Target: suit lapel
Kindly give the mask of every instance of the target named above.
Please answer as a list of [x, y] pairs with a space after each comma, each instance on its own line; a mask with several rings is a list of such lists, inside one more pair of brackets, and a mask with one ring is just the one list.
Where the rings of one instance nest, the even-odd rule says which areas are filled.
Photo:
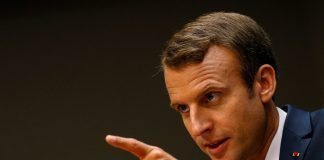
[[295, 108], [289, 105], [288, 105], [281, 108], [287, 112], [287, 116], [285, 121], [282, 140], [281, 144], [280, 155], [280, 160], [302, 160], [304, 156], [311, 138], [310, 136], [312, 131], [311, 123], [310, 118], [310, 113]]

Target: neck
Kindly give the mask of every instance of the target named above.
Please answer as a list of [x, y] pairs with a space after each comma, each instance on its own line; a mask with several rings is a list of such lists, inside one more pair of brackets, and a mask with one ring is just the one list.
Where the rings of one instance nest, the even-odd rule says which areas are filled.
[[267, 124], [264, 139], [262, 147], [259, 151], [259, 154], [252, 158], [254, 160], [258, 160], [265, 159], [266, 155], [274, 137], [278, 128], [279, 120], [279, 115], [276, 107], [274, 103], [272, 101], [271, 104], [265, 106], [265, 108], [267, 119]]

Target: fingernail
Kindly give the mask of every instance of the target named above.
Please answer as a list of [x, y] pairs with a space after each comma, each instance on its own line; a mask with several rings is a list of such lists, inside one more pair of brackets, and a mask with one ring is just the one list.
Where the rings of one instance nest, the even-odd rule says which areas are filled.
[[106, 141], [111, 142], [109, 141], [113, 141], [114, 137], [113, 139], [113, 136], [109, 135], [106, 136]]
[[116, 138], [116, 137], [111, 135], [107, 135], [106, 137], [106, 141], [110, 143], [111, 143], [115, 142]]

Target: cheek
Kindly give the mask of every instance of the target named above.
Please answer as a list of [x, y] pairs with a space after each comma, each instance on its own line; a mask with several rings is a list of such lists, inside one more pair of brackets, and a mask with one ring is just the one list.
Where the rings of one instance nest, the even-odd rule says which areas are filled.
[[219, 114], [221, 120], [219, 121], [224, 128], [230, 134], [235, 137], [244, 140], [243, 136], [244, 137], [251, 132], [255, 131], [254, 127], [258, 128], [259, 127], [255, 126], [259, 124], [254, 124], [255, 122], [260, 120], [260, 117], [263, 117], [262, 109], [262, 105], [258, 101], [257, 97], [252, 97], [251, 99], [247, 98], [249, 97], [248, 93], [244, 87], [242, 87], [235, 90], [235, 92], [231, 91], [229, 95], [228, 94], [222, 106], [220, 112], [223, 114]]
[[256, 101], [249, 101], [243, 104], [245, 105], [240, 106], [240, 110], [233, 111], [232, 121], [231, 126], [234, 130], [232, 130], [232, 134], [233, 133], [236, 140], [237, 146], [241, 146], [241, 149], [243, 153], [248, 153], [254, 150], [254, 148], [258, 148], [259, 143], [262, 141], [262, 138], [265, 133], [266, 124], [266, 120], [264, 110], [262, 104], [260, 104]]
[[191, 123], [189, 118], [184, 118], [183, 116], [183, 123], [187, 131], [191, 137], [195, 142], [197, 142], [197, 138], [199, 137], [195, 136], [194, 135], [192, 130], [193, 130], [192, 126], [193, 127]]
[[258, 97], [256, 97], [246, 98], [250, 95], [246, 92], [247, 91], [242, 89], [242, 91], [239, 91], [233, 94], [228, 102], [229, 102], [227, 106], [227, 115], [229, 123], [233, 125], [232, 127], [237, 128], [242, 132], [248, 132], [250, 131], [246, 128], [256, 130], [252, 128], [258, 128], [259, 124], [257, 123], [263, 123], [265, 116], [263, 105]]
[[182, 117], [182, 120], [185, 127], [189, 133], [191, 135], [192, 135], [191, 132], [191, 127], [190, 123], [189, 118]]
[[262, 105], [257, 104], [253, 103], [248, 103], [247, 105], [242, 107], [240, 112], [238, 112], [239, 116], [236, 117], [242, 117], [236, 121], [238, 122], [240, 128], [243, 133], [248, 132], [258, 132], [259, 129], [261, 129], [263, 123], [265, 126], [265, 119], [264, 110], [262, 109]]

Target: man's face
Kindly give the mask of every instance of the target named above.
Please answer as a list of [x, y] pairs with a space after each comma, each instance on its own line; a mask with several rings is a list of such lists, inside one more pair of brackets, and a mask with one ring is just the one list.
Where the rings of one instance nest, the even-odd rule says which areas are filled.
[[171, 100], [171, 106], [180, 112], [185, 126], [188, 131], [201, 150], [210, 156], [211, 159], [239, 160], [246, 159], [255, 154], [260, 150], [264, 137], [266, 129], [266, 121], [265, 110], [260, 98], [253, 88], [254, 94], [251, 96], [243, 79], [240, 70], [240, 64], [234, 52], [223, 47], [217, 46], [212, 46], [209, 49], [202, 63], [187, 66], [180, 69], [171, 69], [165, 66], [164, 70], [166, 86]]

